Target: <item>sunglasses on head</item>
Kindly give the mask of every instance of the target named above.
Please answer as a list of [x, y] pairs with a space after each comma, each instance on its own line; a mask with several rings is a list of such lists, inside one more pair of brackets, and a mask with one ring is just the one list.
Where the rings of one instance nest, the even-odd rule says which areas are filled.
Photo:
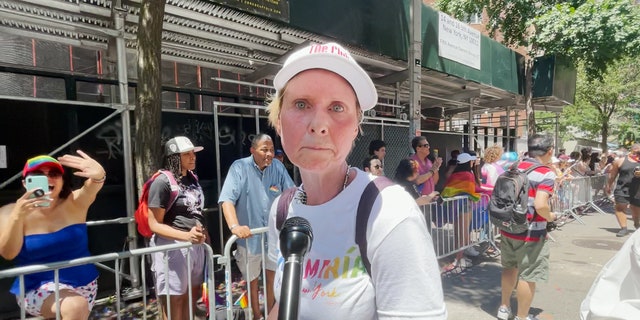
[[34, 171], [28, 174], [28, 175], [33, 176], [46, 176], [50, 178], [58, 178], [62, 176], [63, 174], [62, 172], [55, 170], [53, 170], [46, 173], [45, 173], [42, 171]]

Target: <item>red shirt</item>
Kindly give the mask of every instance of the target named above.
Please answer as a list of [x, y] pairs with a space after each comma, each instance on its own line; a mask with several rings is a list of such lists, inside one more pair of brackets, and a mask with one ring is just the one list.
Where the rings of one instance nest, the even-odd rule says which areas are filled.
[[[546, 238], [547, 233], [546, 229], [547, 223], [546, 219], [535, 213], [534, 202], [537, 192], [545, 192], [552, 196], [554, 192], [554, 184], [556, 176], [555, 172], [550, 168], [546, 166], [542, 166], [535, 169], [528, 174], [529, 183], [528, 206], [528, 212], [527, 216], [531, 224], [529, 230], [520, 234], [512, 234], [501, 230], [502, 235], [513, 239], [522, 240], [528, 242], [536, 242]], [[518, 169], [524, 171], [534, 165], [541, 164], [534, 159], [527, 159], [518, 165]]]

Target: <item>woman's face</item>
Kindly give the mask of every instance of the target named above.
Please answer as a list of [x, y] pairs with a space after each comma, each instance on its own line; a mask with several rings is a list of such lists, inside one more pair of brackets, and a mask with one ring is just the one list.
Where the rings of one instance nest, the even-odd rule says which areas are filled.
[[185, 152], [180, 154], [181, 164], [181, 168], [184, 174], [185, 172], [186, 174], [186, 170], [194, 170], [196, 166], [196, 156], [194, 151], [188, 151], [190, 152]]
[[417, 144], [416, 149], [416, 153], [419, 158], [423, 159], [427, 157], [430, 153], [430, 146], [429, 142], [425, 139], [423, 139]]
[[284, 92], [277, 130], [282, 139], [283, 147], [291, 162], [303, 169], [310, 170], [321, 170], [344, 162], [352, 148], [353, 142], [357, 135], [359, 126], [358, 118], [359, 109], [354, 91], [347, 81], [333, 72], [320, 69], [312, 69], [300, 73], [289, 81]]

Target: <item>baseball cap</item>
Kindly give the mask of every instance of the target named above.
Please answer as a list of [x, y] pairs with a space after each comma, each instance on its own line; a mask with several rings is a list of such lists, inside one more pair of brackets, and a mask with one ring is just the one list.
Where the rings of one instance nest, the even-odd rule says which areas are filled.
[[468, 153], [462, 153], [458, 155], [456, 159], [457, 159], [457, 163], [461, 164], [466, 163], [472, 160], [476, 160], [478, 158], [475, 156], [471, 155]]
[[285, 153], [282, 151], [284, 150], [278, 149], [276, 150], [275, 151], [275, 155], [277, 156]]
[[339, 44], [331, 42], [324, 44], [313, 44], [296, 51], [287, 58], [279, 72], [275, 75], [273, 83], [278, 94], [283, 90], [288, 81], [301, 72], [312, 69], [324, 69], [335, 73], [339, 75], [349, 82], [355, 92], [357, 99], [362, 110], [365, 111], [371, 109], [377, 104], [378, 98], [377, 92], [372, 80], [364, 70], [358, 64], [347, 50]]
[[170, 155], [178, 153], [182, 153], [191, 151], [198, 152], [204, 149], [202, 146], [194, 146], [190, 139], [186, 137], [182, 136], [177, 136], [167, 141], [165, 145], [165, 151], [166, 155]]
[[24, 177], [30, 173], [38, 170], [42, 168], [47, 167], [51, 169], [56, 169], [63, 173], [65, 172], [62, 166], [55, 158], [48, 156], [44, 155], [40, 155], [27, 160], [23, 169], [22, 176]]

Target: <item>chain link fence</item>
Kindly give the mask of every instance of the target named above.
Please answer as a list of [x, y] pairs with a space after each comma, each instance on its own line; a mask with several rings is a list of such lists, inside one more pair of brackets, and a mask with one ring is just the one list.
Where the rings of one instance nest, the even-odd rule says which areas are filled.
[[354, 147], [350, 155], [347, 160], [350, 165], [362, 169], [362, 162], [368, 155], [368, 148], [371, 141], [379, 139], [385, 141], [386, 145], [386, 156], [384, 160], [384, 172], [387, 177], [393, 178], [397, 166], [401, 159], [408, 157], [411, 151], [409, 135], [409, 128], [408, 124], [363, 123], [362, 126], [362, 134], [356, 139]]

